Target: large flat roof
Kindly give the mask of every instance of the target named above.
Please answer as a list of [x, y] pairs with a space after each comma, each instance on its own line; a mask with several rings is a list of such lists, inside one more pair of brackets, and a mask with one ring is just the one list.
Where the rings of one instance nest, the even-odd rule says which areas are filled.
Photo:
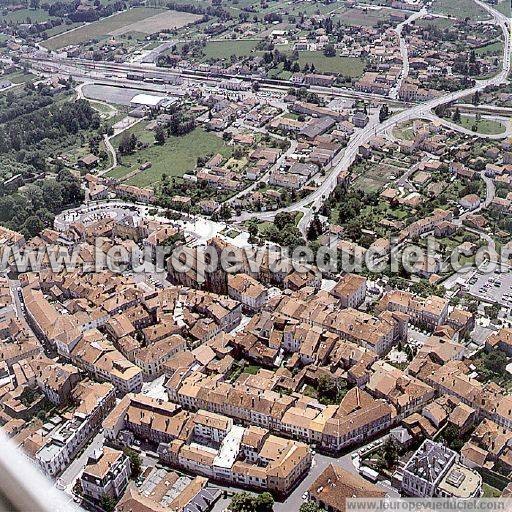
[[138, 94], [133, 97], [130, 101], [131, 104], [143, 105], [148, 106], [158, 106], [166, 97], [149, 94], [141, 93], [143, 94]]

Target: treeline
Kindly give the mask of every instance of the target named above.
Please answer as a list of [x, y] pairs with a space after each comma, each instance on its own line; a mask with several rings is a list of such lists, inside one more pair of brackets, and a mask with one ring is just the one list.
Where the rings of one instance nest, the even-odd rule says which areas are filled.
[[81, 189], [79, 180], [67, 170], [62, 169], [55, 178], [46, 178], [24, 186], [21, 192], [0, 197], [0, 223], [6, 227], [22, 233], [27, 239], [35, 236], [45, 228], [53, 226], [55, 214], [66, 208], [80, 203], [83, 199], [83, 193]]
[[75, 22], [90, 22], [99, 20], [101, 18], [109, 16], [115, 13], [126, 9], [126, 4], [121, 1], [117, 1], [105, 6], [102, 5], [99, 0], [95, 0], [95, 9], [85, 10], [87, 11], [76, 11], [81, 2], [77, 0], [77, 1], [69, 3], [58, 1], [52, 4], [48, 8], [49, 15], [62, 18], [66, 17]]
[[47, 174], [51, 161], [47, 158], [73, 145], [83, 136], [83, 132], [100, 129], [100, 119], [97, 113], [85, 99], [67, 103], [65, 94], [51, 96], [45, 88], [39, 90], [27, 85], [23, 90], [6, 94], [0, 101], [0, 224], [22, 233], [28, 238], [35, 236], [46, 227], [52, 226], [55, 214], [63, 209], [80, 202], [83, 198], [79, 179], [63, 168], [63, 164], [57, 161], [54, 167], [54, 175], [49, 178]]
[[97, 113], [86, 100], [77, 100], [76, 102], [59, 105], [53, 104], [10, 119], [0, 127], [0, 154], [11, 151], [32, 150], [34, 145], [46, 139], [58, 140], [70, 134], [76, 134], [81, 130], [98, 129], [100, 125], [100, 119]]
[[12, 92], [8, 92], [5, 96], [5, 100], [0, 105], [0, 123], [5, 123], [50, 105], [54, 102], [51, 96], [39, 95], [35, 96], [31, 94], [23, 95], [16, 95]]
[[166, 5], [168, 9], [183, 12], [220, 18], [222, 20], [227, 20], [231, 19], [231, 15], [228, 11], [217, 5], [204, 5], [188, 4], [184, 4], [177, 2], [168, 2]]

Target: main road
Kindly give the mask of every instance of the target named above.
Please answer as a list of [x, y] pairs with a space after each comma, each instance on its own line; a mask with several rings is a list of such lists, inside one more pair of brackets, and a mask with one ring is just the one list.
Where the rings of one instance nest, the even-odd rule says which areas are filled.
[[253, 217], [262, 221], [272, 221], [279, 212], [301, 212], [305, 213], [299, 223], [299, 228], [304, 234], [311, 217], [311, 212], [319, 208], [337, 185], [337, 178], [341, 171], [347, 171], [354, 161], [358, 153], [360, 147], [368, 143], [373, 136], [385, 134], [397, 125], [417, 118], [428, 117], [433, 109], [439, 106], [454, 102], [464, 97], [480, 92], [488, 86], [497, 86], [503, 84], [506, 80], [510, 70], [511, 49], [510, 20], [504, 15], [487, 4], [479, 0], [474, 0], [475, 3], [490, 13], [495, 23], [502, 28], [504, 39], [504, 48], [501, 71], [491, 78], [477, 81], [473, 87], [458, 91], [447, 93], [397, 113], [378, 125], [370, 124], [356, 133], [350, 140], [342, 155], [337, 162], [326, 175], [325, 179], [315, 191], [289, 206], [269, 212], [251, 213], [246, 213], [232, 219], [234, 221], [243, 221]]

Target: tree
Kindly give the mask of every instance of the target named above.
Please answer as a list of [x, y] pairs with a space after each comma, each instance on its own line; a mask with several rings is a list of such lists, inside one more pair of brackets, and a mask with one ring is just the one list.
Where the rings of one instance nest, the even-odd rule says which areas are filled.
[[443, 431], [442, 436], [448, 446], [452, 449], [459, 451], [463, 446], [465, 441], [461, 437], [459, 430], [454, 424], [449, 424]]
[[232, 211], [230, 207], [228, 205], [224, 204], [223, 204], [220, 209], [219, 212], [220, 219], [224, 220], [228, 220], [230, 219], [232, 215]]
[[334, 45], [329, 43], [325, 45], [323, 52], [325, 57], [335, 57], [336, 55], [336, 50], [334, 46]]
[[42, 220], [35, 216], [29, 216], [25, 221], [22, 227], [22, 231], [26, 238], [31, 238], [35, 236], [41, 232], [45, 227], [45, 226]]
[[383, 104], [379, 112], [379, 122], [381, 122], [381, 123], [386, 120], [389, 116], [389, 108], [387, 104]]
[[389, 437], [383, 448], [383, 457], [386, 469], [391, 469], [395, 466], [398, 461], [398, 451], [395, 442]]
[[101, 506], [105, 512], [112, 512], [115, 510], [116, 504], [115, 500], [110, 496], [106, 495], [103, 495], [101, 499]]
[[124, 450], [125, 455], [129, 456], [132, 476], [135, 480], [141, 474], [142, 466], [142, 462], [141, 458], [138, 453], [134, 450], [128, 447], [127, 446]]
[[244, 491], [245, 492], [236, 493], [233, 497], [228, 509], [233, 512], [272, 512], [274, 503], [274, 499], [270, 493], [266, 492], [256, 496]]
[[452, 116], [452, 120], [456, 123], [459, 123], [461, 119], [461, 116], [460, 111], [458, 107], [457, 106]]
[[166, 137], [165, 131], [163, 127], [161, 125], [157, 125], [156, 129], [155, 130], [155, 140], [157, 144], [162, 145], [165, 143]]
[[58, 209], [62, 203], [63, 198], [62, 193], [62, 188], [61, 184], [56, 181], [52, 179], [48, 179], [43, 182], [41, 187], [44, 200], [45, 204], [51, 209]]
[[483, 363], [485, 368], [491, 372], [498, 375], [503, 375], [506, 371], [506, 367], [508, 362], [506, 353], [498, 349], [495, 349], [484, 354], [482, 358]]
[[337, 386], [335, 381], [333, 378], [326, 375], [322, 375], [318, 381], [318, 390], [317, 388], [319, 400], [335, 401], [337, 396]]
[[257, 236], [259, 231], [258, 228], [257, 224], [253, 223], [251, 223], [248, 228], [248, 231], [250, 236], [250, 240], [253, 241]]
[[256, 512], [272, 512], [273, 510], [274, 500], [272, 496], [269, 492], [264, 492], [258, 496], [256, 500]]
[[312, 501], [308, 501], [308, 502], [302, 504], [299, 510], [299, 512], [324, 512], [324, 509], [319, 506], [319, 505]]
[[137, 137], [133, 134], [129, 135], [126, 132], [123, 136], [119, 145], [119, 151], [121, 155], [128, 155], [133, 153], [137, 147], [138, 141]]
[[307, 239], [310, 241], [316, 240], [321, 234], [322, 232], [322, 224], [319, 218], [318, 214], [315, 214], [313, 219], [308, 228], [307, 235]]

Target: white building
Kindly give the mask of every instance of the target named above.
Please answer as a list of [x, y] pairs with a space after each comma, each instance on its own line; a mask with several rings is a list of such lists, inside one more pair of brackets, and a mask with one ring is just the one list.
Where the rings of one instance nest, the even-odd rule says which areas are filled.
[[427, 439], [414, 454], [408, 462], [403, 471], [402, 490], [408, 496], [424, 498], [428, 497], [459, 498], [472, 498], [481, 496], [482, 479], [480, 475], [459, 463], [459, 456], [456, 452], [441, 444]]
[[144, 94], [138, 94], [133, 97], [130, 101], [130, 106], [133, 108], [140, 107], [155, 108], [159, 108], [165, 100], [166, 98], [162, 96], [153, 95], [149, 94], [142, 93]]

